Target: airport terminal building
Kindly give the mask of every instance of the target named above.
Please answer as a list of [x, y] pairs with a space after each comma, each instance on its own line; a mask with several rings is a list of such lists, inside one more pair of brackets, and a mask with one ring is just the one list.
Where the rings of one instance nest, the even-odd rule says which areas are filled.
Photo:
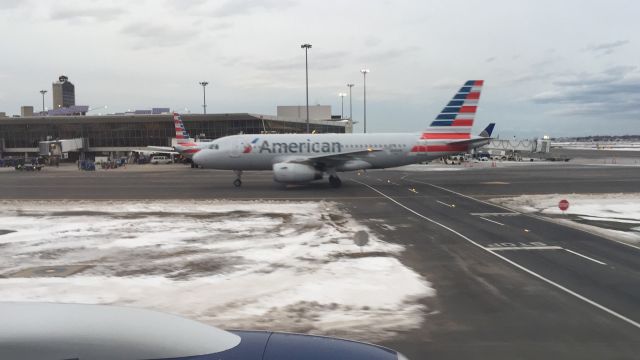
[[[149, 146], [171, 146], [175, 131], [171, 114], [144, 115], [127, 114], [123, 115], [0, 117], [0, 156], [23, 156], [27, 153], [33, 155], [39, 152], [40, 141], [82, 138], [83, 150], [89, 158], [99, 155], [121, 154]], [[284, 133], [302, 133], [306, 131], [306, 121], [298, 119], [283, 119], [276, 116], [242, 113], [229, 114], [183, 114], [182, 119], [191, 137], [198, 138], [214, 139], [225, 136], [239, 134]], [[311, 119], [310, 130], [319, 133], [342, 133], [351, 131], [350, 122], [346, 121], [316, 120]], [[78, 159], [78, 153], [68, 153], [69, 158], [73, 160]]]

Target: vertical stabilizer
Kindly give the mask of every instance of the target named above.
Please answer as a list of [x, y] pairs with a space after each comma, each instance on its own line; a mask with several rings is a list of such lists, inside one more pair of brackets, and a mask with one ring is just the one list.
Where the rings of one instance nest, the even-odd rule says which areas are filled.
[[188, 133], [185, 128], [180, 115], [177, 113], [173, 113], [173, 119], [175, 128], [176, 136], [178, 143], [187, 142], [190, 138]]
[[471, 131], [474, 121], [484, 80], [469, 80], [459, 90], [430, 125], [428, 129], [425, 133], [434, 135], [426, 138], [451, 139], [461, 139], [470, 138]]

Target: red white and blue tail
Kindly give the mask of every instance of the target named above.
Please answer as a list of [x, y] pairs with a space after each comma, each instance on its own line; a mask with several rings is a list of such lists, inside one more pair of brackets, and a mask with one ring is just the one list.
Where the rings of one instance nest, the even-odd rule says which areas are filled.
[[173, 117], [176, 134], [176, 139], [177, 143], [174, 147], [175, 150], [182, 155], [189, 158], [194, 154], [200, 150], [197, 143], [193, 142], [190, 138], [188, 132], [187, 132], [183, 123], [181, 117], [178, 113], [173, 113]]
[[447, 105], [436, 118], [425, 133], [427, 139], [469, 139], [474, 121], [484, 80], [469, 80], [460, 89]]
[[468, 80], [460, 89], [449, 102], [430, 125], [427, 130], [422, 133], [419, 143], [411, 151], [416, 153], [433, 152], [451, 153], [454, 152], [466, 152], [469, 148], [469, 141], [472, 140], [471, 130], [474, 122], [480, 96], [484, 80]]
[[179, 114], [177, 113], [173, 113], [173, 118], [176, 134], [176, 140], [177, 138], [178, 143], [187, 142], [188, 142], [190, 138], [188, 133], [185, 128], [181, 118]]

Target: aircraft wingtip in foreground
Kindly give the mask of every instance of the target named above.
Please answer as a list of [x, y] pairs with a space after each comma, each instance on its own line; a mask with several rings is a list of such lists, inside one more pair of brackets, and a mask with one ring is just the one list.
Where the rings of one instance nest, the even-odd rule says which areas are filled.
[[470, 134], [474, 121], [484, 80], [468, 80], [457, 92], [426, 130], [421, 133], [313, 134], [289, 134], [237, 135], [229, 136], [218, 139], [201, 148], [193, 157], [193, 161], [201, 167], [215, 169], [234, 170], [237, 176], [234, 182], [234, 186], [241, 186], [241, 175], [243, 170], [273, 170], [275, 182], [288, 184], [302, 184], [321, 179], [328, 174], [330, 184], [334, 187], [338, 187], [342, 184], [337, 172], [371, 169], [388, 168], [427, 161], [445, 156], [466, 152], [489, 143], [495, 123], [489, 124], [478, 137]]
[[251, 360], [308, 359], [396, 360], [408, 360], [395, 350], [376, 345], [337, 338], [267, 331], [223, 330], [191, 320], [176, 316], [143, 309], [117, 306], [28, 302], [0, 302], [0, 316], [2, 323], [0, 330], [0, 359], [34, 360], [39, 359], [104, 359], [117, 360], [121, 359], [226, 360], [240, 359]]

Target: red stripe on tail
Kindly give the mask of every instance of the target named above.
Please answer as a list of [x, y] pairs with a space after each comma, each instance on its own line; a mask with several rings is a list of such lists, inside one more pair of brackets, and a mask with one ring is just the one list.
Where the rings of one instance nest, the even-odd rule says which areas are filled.
[[470, 139], [471, 135], [468, 133], [423, 133], [421, 137], [421, 139]]
[[452, 122], [451, 126], [473, 126], [473, 121], [475, 120], [469, 119], [457, 119]]

